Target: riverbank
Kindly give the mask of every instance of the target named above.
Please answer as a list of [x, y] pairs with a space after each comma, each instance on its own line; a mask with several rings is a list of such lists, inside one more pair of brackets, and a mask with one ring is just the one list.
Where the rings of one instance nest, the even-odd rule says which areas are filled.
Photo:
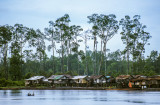
[[152, 91], [160, 91], [160, 88], [147, 88], [143, 89], [139, 88], [123, 88], [109, 87], [31, 87], [19, 86], [16, 86], [12, 87], [0, 87], [0, 90], [123, 90], [130, 91], [134, 90], [132, 91], [137, 90]]
[[0, 87], [0, 90], [142, 90], [139, 88], [119, 88], [105, 87]]

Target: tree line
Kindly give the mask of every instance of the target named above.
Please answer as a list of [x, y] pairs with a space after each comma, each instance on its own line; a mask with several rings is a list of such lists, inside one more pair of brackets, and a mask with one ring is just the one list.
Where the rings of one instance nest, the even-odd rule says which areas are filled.
[[[93, 14], [87, 17], [88, 19], [88, 23], [92, 25], [92, 28], [89, 30], [83, 30], [81, 26], [75, 25], [70, 25], [71, 20], [68, 14], [66, 14], [59, 18], [54, 21], [49, 21], [49, 25], [42, 31], [38, 29], [29, 28], [21, 24], [15, 24], [14, 26], [6, 25], [1, 25], [0, 28], [0, 78], [15, 80], [21, 80], [25, 78], [28, 78], [33, 75], [40, 75], [49, 76], [52, 74], [62, 74], [66, 73], [74, 75], [98, 75], [102, 74], [115, 76], [121, 74], [137, 74], [152, 75], [160, 73], [159, 71], [160, 63], [160, 57], [157, 51], [152, 51], [150, 55], [146, 58], [144, 55], [145, 51], [145, 45], [149, 45], [149, 40], [151, 37], [150, 33], [146, 31], [146, 25], [143, 25], [140, 21], [140, 15], [136, 15], [132, 18], [127, 15], [119, 21], [116, 19], [116, 15], [112, 14], [107, 15], [101, 14]], [[126, 48], [122, 51], [118, 50], [114, 52], [108, 52], [107, 45], [109, 40], [111, 40], [116, 34], [120, 30], [121, 39]], [[89, 47], [87, 43], [88, 40], [93, 40], [93, 50], [88, 48]], [[52, 56], [49, 58], [46, 52], [47, 50], [52, 52]], [[84, 43], [84, 49], [78, 48]], [[59, 56], [54, 56], [56, 52]], [[47, 47], [46, 42], [50, 43]], [[100, 50], [97, 50], [99, 46]]]

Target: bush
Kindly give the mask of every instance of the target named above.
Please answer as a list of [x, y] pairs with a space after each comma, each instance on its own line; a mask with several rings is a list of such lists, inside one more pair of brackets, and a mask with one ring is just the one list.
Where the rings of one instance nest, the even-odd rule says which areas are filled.
[[7, 80], [3, 78], [1, 79], [0, 80], [0, 87], [14, 86], [24, 86], [25, 85], [24, 81], [17, 81]]

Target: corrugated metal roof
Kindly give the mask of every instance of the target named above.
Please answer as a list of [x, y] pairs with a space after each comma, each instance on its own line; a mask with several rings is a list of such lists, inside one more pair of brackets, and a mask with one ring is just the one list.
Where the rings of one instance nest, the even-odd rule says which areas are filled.
[[36, 80], [41, 79], [46, 77], [43, 76], [34, 76], [28, 79], [25, 80]]
[[53, 80], [60, 79], [65, 75], [53, 75], [48, 78], [49, 79], [53, 79], [51, 80], [55, 79]]
[[47, 79], [42, 80], [46, 82], [49, 80]]
[[55, 75], [54, 79], [57, 80], [55, 79], [60, 79], [65, 75]]
[[105, 76], [106, 78], [110, 78], [112, 76]]
[[56, 75], [52, 75], [47, 79], [54, 79], [54, 76]]
[[82, 79], [88, 77], [86, 76], [75, 76], [71, 79]]

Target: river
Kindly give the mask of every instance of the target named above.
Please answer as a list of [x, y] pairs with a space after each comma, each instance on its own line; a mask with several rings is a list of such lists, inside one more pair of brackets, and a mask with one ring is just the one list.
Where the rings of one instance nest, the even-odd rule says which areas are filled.
[[[130, 91], [110, 90], [0, 90], [0, 105], [160, 105], [160, 91]], [[28, 92], [33, 93], [34, 91], [35, 96], [27, 96]]]

